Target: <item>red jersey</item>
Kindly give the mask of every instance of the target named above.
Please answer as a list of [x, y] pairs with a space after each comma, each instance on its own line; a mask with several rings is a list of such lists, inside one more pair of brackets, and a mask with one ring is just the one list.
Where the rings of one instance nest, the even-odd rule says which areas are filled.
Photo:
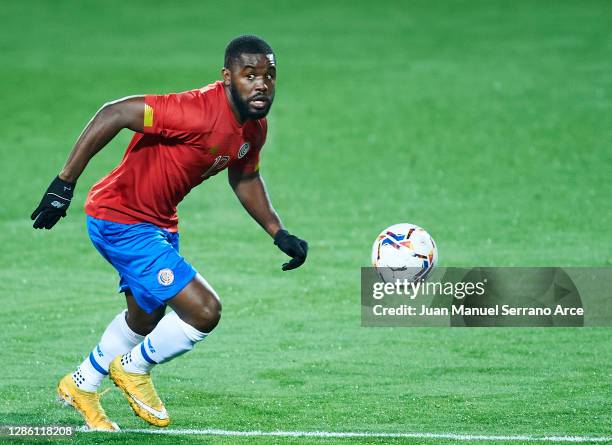
[[89, 192], [85, 206], [85, 213], [96, 218], [126, 224], [149, 222], [171, 231], [178, 231], [177, 206], [192, 188], [229, 166], [240, 168], [246, 173], [257, 171], [259, 166], [259, 153], [265, 141], [268, 124], [264, 118], [239, 125], [233, 114], [221, 80], [201, 89], [175, 94], [145, 96], [144, 133], [136, 133], [130, 143], [121, 163], [106, 176], [96, 183]]

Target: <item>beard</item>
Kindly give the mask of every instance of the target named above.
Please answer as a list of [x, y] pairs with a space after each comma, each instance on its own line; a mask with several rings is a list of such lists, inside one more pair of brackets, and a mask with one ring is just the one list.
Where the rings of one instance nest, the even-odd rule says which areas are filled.
[[254, 120], [259, 119], [265, 117], [268, 113], [271, 107], [273, 101], [273, 97], [269, 98], [269, 100], [266, 107], [260, 110], [255, 110], [253, 111], [249, 109], [249, 101], [241, 98], [239, 93], [235, 87], [233, 83], [229, 87], [231, 96], [234, 104], [240, 116], [242, 121], [246, 121], [248, 119]]

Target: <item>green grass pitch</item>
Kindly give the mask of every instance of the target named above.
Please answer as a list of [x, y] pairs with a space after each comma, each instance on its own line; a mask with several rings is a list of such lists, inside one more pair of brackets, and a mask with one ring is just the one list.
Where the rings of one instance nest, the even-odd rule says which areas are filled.
[[[279, 76], [261, 168], [275, 206], [289, 229], [308, 240], [312, 249], [305, 267], [281, 274], [282, 255], [242, 209], [221, 174], [194, 190], [180, 206], [182, 251], [220, 293], [225, 308], [219, 329], [193, 352], [154, 370], [156, 383], [177, 429], [463, 433], [489, 435], [612, 435], [610, 329], [409, 329], [360, 327], [359, 272], [368, 265], [370, 244], [382, 228], [401, 221], [423, 225], [437, 241], [443, 266], [611, 266], [612, 170], [612, 5], [605, 1], [533, 1], [243, 2], [76, 2], [62, 1], [3, 2], [0, 11], [0, 153], [2, 157], [0, 224], [0, 294], [0, 424], [83, 424], [78, 414], [54, 402], [56, 381], [81, 361], [125, 302], [115, 293], [116, 276], [87, 240], [82, 204], [90, 186], [119, 162], [130, 135], [125, 131], [93, 160], [80, 180], [70, 213], [51, 232], [34, 231], [28, 218], [51, 179], [58, 172], [82, 127], [103, 102], [132, 94], [184, 91], [218, 79], [225, 43], [236, 35], [249, 32], [263, 35], [277, 51]], [[398, 438], [292, 438], [78, 433], [74, 443], [214, 443], [343, 444], [374, 443], [458, 443], [450, 439]], [[115, 388], [102, 399], [108, 414], [124, 428], [145, 428]]]

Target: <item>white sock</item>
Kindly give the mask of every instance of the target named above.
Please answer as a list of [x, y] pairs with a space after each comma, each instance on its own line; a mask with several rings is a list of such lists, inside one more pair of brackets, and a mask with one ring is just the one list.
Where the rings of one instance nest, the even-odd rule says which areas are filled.
[[127, 310], [124, 310], [115, 317], [107, 327], [100, 341], [85, 360], [81, 364], [73, 374], [73, 379], [78, 387], [85, 391], [95, 392], [108, 372], [109, 364], [114, 358], [131, 350], [134, 346], [142, 341], [144, 337], [132, 331], [127, 324], [125, 318]]
[[137, 345], [129, 352], [123, 355], [121, 359], [121, 363], [126, 371], [132, 373], [145, 374], [150, 372], [151, 368], [157, 364], [166, 362], [192, 349], [196, 343], [203, 340], [208, 334], [199, 331], [179, 318], [175, 312], [170, 312], [164, 316], [151, 333], [148, 334], [141, 343]]

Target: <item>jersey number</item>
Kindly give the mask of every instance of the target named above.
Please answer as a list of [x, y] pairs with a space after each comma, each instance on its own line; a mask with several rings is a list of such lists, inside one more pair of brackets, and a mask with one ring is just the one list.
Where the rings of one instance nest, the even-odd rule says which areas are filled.
[[206, 179], [214, 175], [225, 168], [230, 160], [230, 156], [217, 156], [214, 162], [210, 168], [206, 172], [202, 174], [202, 179]]

